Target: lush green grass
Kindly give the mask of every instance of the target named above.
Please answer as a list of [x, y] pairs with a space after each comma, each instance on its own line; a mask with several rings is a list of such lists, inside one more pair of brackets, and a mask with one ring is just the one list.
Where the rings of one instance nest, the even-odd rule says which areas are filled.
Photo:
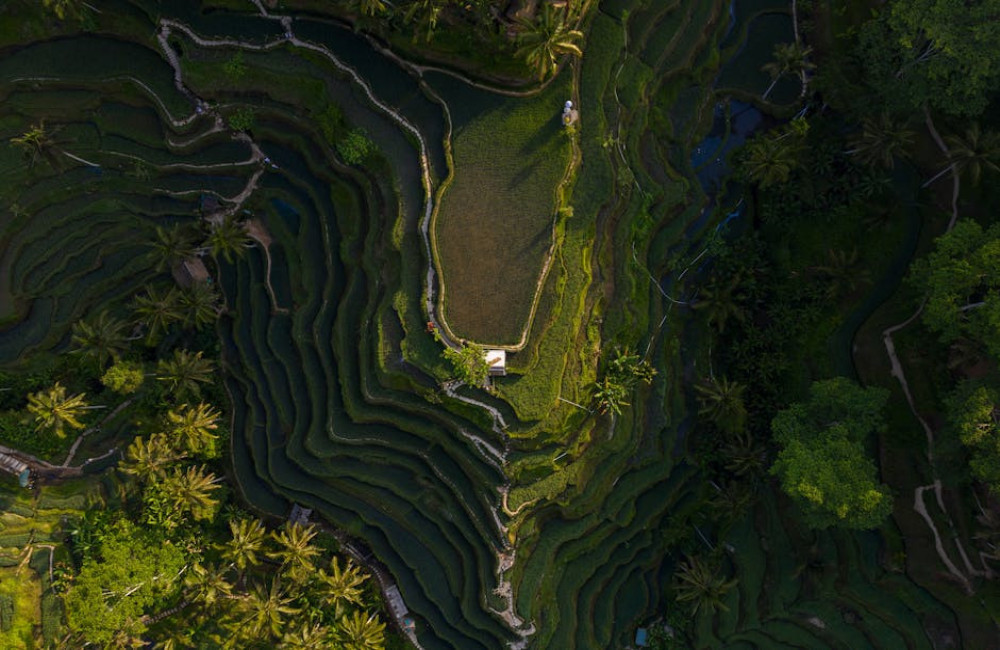
[[443, 196], [432, 228], [437, 262], [441, 274], [443, 318], [455, 336], [485, 344], [517, 344], [527, 324], [539, 277], [550, 251], [556, 208], [556, 187], [565, 174], [569, 158], [569, 142], [560, 123], [563, 102], [570, 97], [568, 69], [540, 94], [529, 98], [506, 97], [477, 90], [446, 76], [429, 77], [431, 84], [450, 108], [452, 123], [453, 178]]

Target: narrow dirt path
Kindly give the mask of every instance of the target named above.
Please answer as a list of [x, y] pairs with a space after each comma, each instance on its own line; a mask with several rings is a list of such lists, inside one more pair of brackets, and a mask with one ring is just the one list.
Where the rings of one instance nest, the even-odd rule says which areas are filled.
[[[972, 566], [961, 540], [957, 534], [953, 519], [945, 507], [942, 491], [942, 485], [935, 462], [935, 437], [934, 430], [918, 410], [896, 350], [893, 335], [912, 324], [921, 314], [925, 305], [925, 300], [909, 318], [884, 330], [882, 334], [884, 345], [891, 364], [891, 375], [898, 380], [912, 414], [924, 431], [926, 440], [925, 454], [931, 469], [933, 483], [914, 489], [914, 509], [926, 522], [934, 538], [936, 551], [949, 573], [962, 583], [967, 593], [971, 594], [973, 589], [969, 576], [989, 576], [993, 573], [984, 562], [984, 569], [978, 569]], [[923, 495], [929, 490], [933, 491], [940, 509], [947, 519], [947, 524], [952, 531], [952, 538], [968, 574], [962, 572], [951, 558], [944, 546], [941, 534], [927, 509]], [[952, 213], [945, 234], [952, 229], [958, 217], [958, 199], [961, 188], [961, 181], [959, 172], [952, 166], [949, 170], [953, 176]], [[925, 120], [929, 133], [947, 159], [951, 158], [950, 151], [935, 127], [929, 112], [925, 110]]]

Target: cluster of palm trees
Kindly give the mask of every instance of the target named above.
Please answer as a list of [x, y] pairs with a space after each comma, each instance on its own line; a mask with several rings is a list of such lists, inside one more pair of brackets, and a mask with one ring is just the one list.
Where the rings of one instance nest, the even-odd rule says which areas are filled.
[[374, 29], [382, 29], [387, 25], [397, 24], [404, 29], [412, 30], [415, 39], [432, 42], [442, 23], [459, 25], [467, 32], [471, 29], [495, 47], [506, 48], [505, 34], [514, 34], [518, 48], [514, 55], [523, 60], [540, 81], [556, 70], [560, 56], [568, 55], [578, 57], [582, 56], [583, 33], [572, 26], [579, 23], [583, 3], [573, 0], [560, 9], [547, 2], [540, 3], [540, 10], [531, 16], [522, 15], [509, 19], [505, 17], [505, 11], [511, 3], [506, 0], [402, 0], [398, 2], [383, 0], [352, 0], [353, 9], [362, 16], [362, 26]]
[[657, 372], [648, 361], [633, 353], [627, 348], [616, 350], [615, 356], [609, 363], [601, 379], [596, 382], [592, 399], [597, 411], [601, 414], [610, 413], [614, 415], [621, 414], [622, 407], [630, 405], [628, 401], [631, 394], [640, 383], [650, 384]]
[[323, 551], [314, 541], [318, 533], [316, 527], [289, 524], [270, 533], [258, 519], [241, 518], [229, 521], [230, 539], [205, 551], [201, 559], [191, 564], [183, 579], [181, 604], [173, 609], [183, 616], [180, 622], [168, 617], [157, 631], [162, 635], [161, 647], [202, 647], [206, 644], [227, 648], [270, 648], [376, 650], [385, 646], [385, 625], [371, 609], [371, 592], [365, 589], [369, 576], [350, 561]]

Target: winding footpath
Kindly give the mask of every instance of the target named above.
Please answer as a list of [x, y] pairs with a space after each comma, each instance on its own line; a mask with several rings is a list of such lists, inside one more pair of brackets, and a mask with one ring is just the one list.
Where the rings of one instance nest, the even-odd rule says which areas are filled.
[[[918, 487], [914, 490], [914, 509], [928, 525], [934, 538], [935, 548], [942, 562], [952, 576], [961, 583], [968, 595], [974, 592], [970, 577], [992, 577], [993, 573], [987, 564], [983, 563], [983, 570], [973, 567], [960, 538], [953, 520], [945, 506], [942, 490], [942, 483], [938, 474], [934, 456], [935, 440], [934, 430], [918, 410], [896, 350], [893, 335], [912, 324], [921, 314], [925, 305], [925, 300], [909, 318], [884, 330], [882, 334], [883, 341], [891, 366], [891, 375], [898, 380], [911, 412], [924, 431], [927, 445], [925, 453], [934, 479], [931, 484]], [[953, 544], [961, 558], [965, 571], [960, 570], [944, 546], [942, 535], [928, 510], [924, 495], [929, 491], [934, 493], [938, 507], [946, 518]], [[953, 178], [952, 213], [946, 232], [952, 229], [958, 217], [958, 199], [960, 192], [960, 175], [953, 165], [950, 170]], [[929, 113], [925, 111], [925, 120], [929, 133], [947, 159], [952, 158], [949, 149], [936, 129]]]

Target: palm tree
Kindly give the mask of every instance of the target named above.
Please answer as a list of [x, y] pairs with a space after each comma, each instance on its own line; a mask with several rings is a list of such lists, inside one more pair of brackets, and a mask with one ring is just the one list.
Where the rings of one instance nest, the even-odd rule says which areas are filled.
[[183, 317], [179, 304], [179, 295], [176, 290], [172, 288], [162, 293], [154, 287], [148, 287], [145, 295], [136, 296], [133, 302], [133, 309], [139, 321], [145, 324], [147, 328], [147, 345], [155, 342], [161, 334], [165, 333], [173, 323], [181, 322]]
[[183, 451], [174, 448], [170, 443], [166, 435], [162, 433], [156, 433], [148, 438], [136, 437], [126, 450], [125, 461], [120, 468], [126, 473], [150, 480], [154, 480], [164, 476], [168, 466], [186, 457]]
[[68, 17], [72, 18], [81, 16], [82, 10], [81, 6], [84, 4], [81, 0], [43, 0], [43, 6], [54, 13], [60, 20], [64, 20]]
[[829, 293], [831, 297], [837, 296], [844, 291], [853, 291], [859, 286], [867, 282], [869, 278], [868, 270], [858, 268], [858, 252], [856, 247], [849, 252], [828, 250], [828, 263], [814, 269], [827, 278], [831, 283], [829, 287]]
[[692, 307], [697, 311], [705, 311], [708, 323], [713, 324], [720, 333], [724, 331], [726, 325], [730, 318], [740, 321], [745, 321], [745, 314], [741, 304], [746, 297], [739, 291], [742, 278], [740, 274], [736, 274], [727, 282], [716, 277], [705, 287], [701, 289], [697, 301]]
[[772, 82], [762, 95], [762, 100], [766, 101], [768, 97], [780, 79], [787, 74], [800, 75], [802, 86], [800, 97], [804, 97], [807, 91], [808, 83], [806, 73], [816, 67], [808, 59], [812, 49], [793, 42], [776, 44], [773, 50], [773, 60], [760, 68], [771, 76]]
[[52, 138], [53, 133], [47, 130], [43, 120], [37, 124], [33, 125], [21, 135], [10, 139], [11, 143], [22, 149], [29, 162], [29, 167], [34, 167], [40, 157], [46, 159], [53, 167], [57, 167], [58, 163], [53, 152], [56, 146], [56, 141]]
[[760, 135], [749, 140], [745, 145], [739, 160], [740, 171], [748, 180], [764, 188], [787, 182], [791, 174], [798, 166], [798, 151], [791, 140], [780, 137], [774, 137], [767, 135]]
[[83, 356], [93, 358], [102, 370], [109, 359], [118, 362], [122, 353], [128, 348], [128, 339], [125, 333], [126, 322], [109, 315], [107, 311], [102, 311], [95, 319], [78, 321], [72, 327], [71, 342], [78, 347], [73, 352]]
[[522, 58], [538, 75], [540, 81], [556, 69], [559, 55], [569, 55], [581, 57], [583, 53], [577, 42], [583, 39], [582, 31], [567, 28], [564, 16], [556, 14], [551, 5], [545, 4], [542, 14], [534, 22], [523, 18], [519, 21], [522, 31], [519, 38], [520, 46], [515, 55]]
[[186, 325], [199, 329], [203, 326], [214, 323], [219, 315], [219, 295], [210, 284], [203, 282], [197, 282], [180, 294], [180, 306], [186, 312], [184, 321]]
[[420, 31], [424, 32], [426, 42], [430, 42], [435, 32], [439, 16], [443, 6], [438, 0], [414, 0], [410, 5], [404, 16], [404, 22], [407, 24], [415, 23], [413, 39], [415, 43]]
[[886, 110], [875, 116], [867, 116], [863, 119], [861, 131], [850, 139], [851, 148], [848, 153], [856, 155], [861, 162], [870, 166], [878, 164], [888, 169], [894, 168], [896, 159], [908, 159], [913, 144], [914, 132], [896, 121]]
[[285, 621], [284, 616], [297, 614], [300, 610], [291, 606], [293, 599], [287, 595], [280, 585], [280, 581], [275, 577], [268, 588], [260, 584], [256, 585], [247, 598], [241, 601], [241, 609], [244, 615], [238, 623], [237, 630], [257, 642], [267, 638], [280, 636]]
[[256, 566], [259, 562], [257, 554], [264, 550], [266, 531], [259, 520], [241, 519], [237, 521], [229, 521], [232, 537], [222, 548], [222, 556], [241, 572], [245, 571], [249, 567]]
[[313, 525], [303, 526], [297, 523], [290, 523], [285, 525], [281, 531], [272, 532], [272, 536], [281, 548], [274, 553], [282, 562], [282, 566], [292, 579], [298, 582], [307, 577], [314, 568], [312, 560], [320, 554], [320, 549], [312, 544], [312, 540], [319, 533]]
[[282, 637], [279, 647], [283, 650], [325, 650], [336, 646], [330, 629], [319, 623], [311, 623], [305, 622], [293, 631], [286, 632]]
[[358, 7], [363, 16], [374, 17], [384, 15], [388, 10], [388, 6], [384, 0], [358, 0]]
[[621, 414], [621, 408], [630, 404], [627, 400], [628, 394], [628, 387], [617, 378], [608, 373], [601, 381], [596, 384], [596, 390], [593, 397], [594, 402], [599, 413], [604, 414], [610, 411], [613, 415], [617, 415]]
[[950, 150], [951, 167], [958, 173], [968, 172], [970, 181], [974, 186], [978, 185], [983, 171], [1000, 172], [1000, 133], [992, 131], [983, 132], [978, 122], [974, 122], [968, 128], [964, 136], [949, 135], [945, 138]]
[[174, 395], [181, 397], [190, 395], [196, 397], [200, 395], [200, 385], [211, 382], [215, 364], [209, 359], [202, 359], [202, 351], [193, 354], [185, 350], [175, 350], [172, 358], [159, 360], [157, 366], [157, 380], [169, 383], [169, 389]]
[[233, 592], [233, 585], [226, 579], [224, 571], [213, 565], [205, 566], [199, 563], [195, 562], [185, 577], [184, 582], [189, 598], [194, 601], [210, 607], [223, 599], [229, 598]]
[[243, 223], [239, 221], [232, 215], [226, 215], [221, 221], [212, 223], [206, 240], [206, 244], [216, 258], [223, 257], [228, 263], [233, 263], [236, 257], [241, 256], [250, 245], [250, 238]]
[[747, 414], [743, 397], [745, 386], [736, 382], [730, 382], [725, 376], [720, 380], [713, 377], [700, 384], [696, 384], [695, 388], [700, 405], [699, 414], [707, 416], [711, 420], [726, 434], [735, 434], [741, 432], [746, 426]]
[[767, 449], [764, 444], [754, 439], [752, 435], [747, 432], [739, 432], [723, 448], [723, 456], [726, 460], [725, 468], [736, 476], [753, 478], [763, 475], [767, 465]]
[[348, 559], [343, 569], [341, 569], [338, 556], [333, 556], [331, 563], [331, 571], [328, 575], [325, 570], [320, 570], [317, 577], [318, 582], [323, 590], [322, 599], [325, 605], [334, 607], [334, 616], [338, 618], [343, 614], [343, 608], [345, 604], [363, 605], [363, 599], [361, 587], [368, 577]]
[[53, 432], [60, 438], [65, 437], [65, 428], [82, 429], [86, 427], [79, 419], [85, 411], [91, 408], [85, 400], [83, 393], [67, 397], [65, 388], [57, 381], [49, 390], [29, 394], [27, 410], [35, 416], [37, 431], [48, 430]]
[[219, 481], [213, 473], [207, 471], [204, 466], [190, 466], [185, 470], [181, 468], [176, 468], [163, 479], [161, 484], [163, 493], [167, 495], [177, 510], [190, 512], [195, 520], [211, 520], [214, 516], [219, 502], [212, 496], [212, 492], [220, 488]]
[[156, 240], [150, 244], [151, 248], [149, 256], [154, 263], [156, 272], [163, 272], [170, 269], [173, 265], [197, 254], [196, 242], [190, 229], [181, 224], [175, 224], [168, 230], [160, 226], [156, 226]]
[[356, 610], [349, 616], [340, 617], [338, 624], [338, 636], [344, 650], [372, 650], [384, 648], [384, 641], [385, 623], [381, 622], [376, 614]]
[[184, 404], [167, 412], [168, 432], [183, 442], [185, 448], [195, 453], [199, 452], [217, 436], [212, 432], [218, 428], [217, 422], [221, 414], [208, 404], [203, 402], [194, 407]]
[[735, 579], [727, 581], [705, 562], [697, 556], [687, 558], [674, 575], [674, 581], [675, 597], [677, 601], [685, 601], [691, 604], [693, 616], [697, 614], [699, 610], [711, 614], [718, 610], [728, 611], [728, 608], [723, 601], [727, 593], [739, 582]]

